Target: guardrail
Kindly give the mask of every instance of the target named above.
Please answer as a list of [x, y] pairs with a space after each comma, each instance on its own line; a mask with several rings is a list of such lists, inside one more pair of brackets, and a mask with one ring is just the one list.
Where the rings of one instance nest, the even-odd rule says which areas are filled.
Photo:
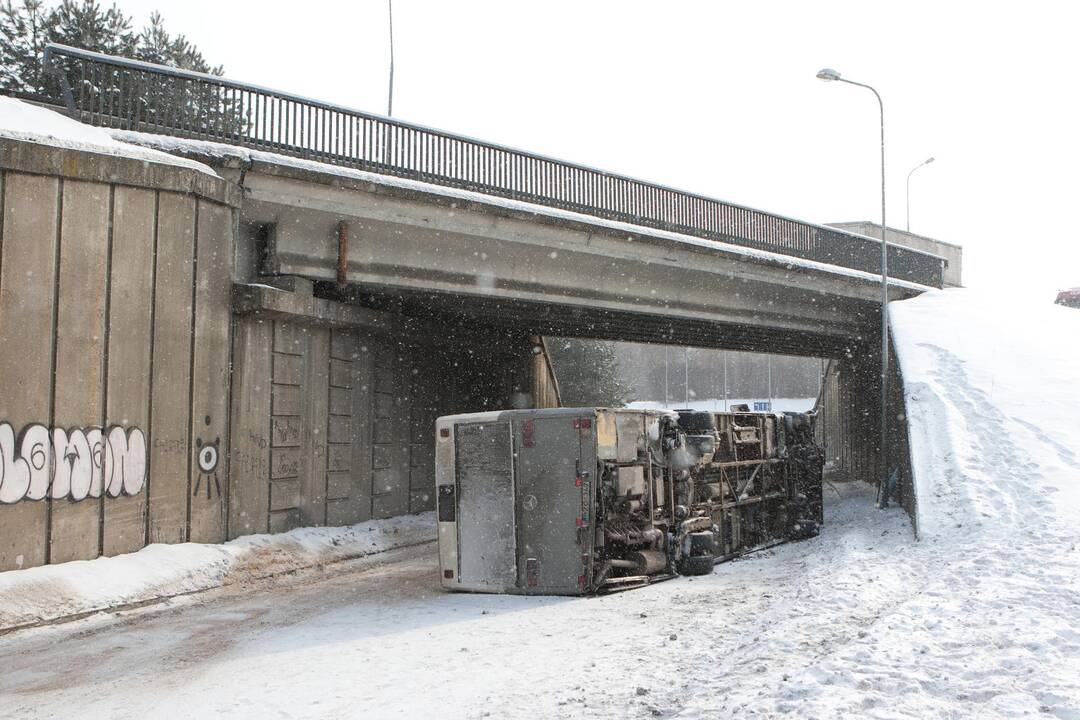
[[[45, 50], [45, 64], [57, 77], [60, 98], [74, 117], [93, 125], [215, 141], [492, 195], [874, 273], [880, 273], [880, 240], [780, 216], [555, 159], [290, 94], [209, 75], [53, 44]], [[943, 284], [944, 258], [890, 244], [889, 276], [939, 288]]]

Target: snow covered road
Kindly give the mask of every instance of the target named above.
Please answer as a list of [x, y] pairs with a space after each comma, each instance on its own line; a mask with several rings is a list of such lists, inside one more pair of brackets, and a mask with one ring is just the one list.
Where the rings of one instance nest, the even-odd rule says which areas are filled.
[[[12, 717], [71, 717], [113, 718], [234, 716], [239, 717], [580, 717], [725, 716], [776, 702], [799, 704], [800, 680], [840, 654], [873, 654], [877, 625], [925, 589], [936, 554], [933, 544], [915, 544], [903, 511], [877, 512], [872, 505], [872, 491], [861, 483], [829, 486], [829, 526], [820, 538], [763, 552], [718, 567], [711, 577], [668, 581], [652, 587], [594, 599], [448, 595], [438, 589], [433, 545], [405, 549], [354, 563], [344, 573], [255, 593], [224, 592], [156, 609], [0, 637], [0, 656], [7, 658], [0, 674], [0, 711]], [[873, 715], [873, 691], [858, 712]]]
[[826, 524], [820, 537], [755, 554], [717, 567], [711, 576], [679, 579], [606, 597], [579, 599], [444, 594], [438, 587], [434, 544], [415, 546], [338, 564], [329, 575], [316, 571], [175, 599], [169, 604], [0, 636], [0, 716], [23, 718], [200, 718], [213, 716], [287, 718], [630, 718], [647, 717], [952, 718], [1080, 717], [1080, 312], [948, 291], [893, 305], [894, 330], [905, 381], [922, 539], [916, 542], [903, 510], [876, 511], [871, 487], [858, 483], [826, 485]]
[[478, 718], [795, 716], [800, 717], [1015, 717], [1027, 714], [1080, 718], [1080, 637], [1075, 628], [1078, 596], [1059, 592], [1074, 569], [1067, 561], [1016, 564], [1023, 558], [973, 543], [954, 557], [934, 538], [916, 543], [902, 510], [877, 511], [869, 485], [836, 483], [826, 487], [828, 524], [819, 538], [766, 551], [721, 566], [708, 578], [685, 578], [602, 598], [576, 599], [444, 594], [438, 587], [434, 545], [423, 545], [347, 563], [332, 574], [221, 590], [170, 604], [0, 637], [0, 716], [21, 718], [386, 717]]

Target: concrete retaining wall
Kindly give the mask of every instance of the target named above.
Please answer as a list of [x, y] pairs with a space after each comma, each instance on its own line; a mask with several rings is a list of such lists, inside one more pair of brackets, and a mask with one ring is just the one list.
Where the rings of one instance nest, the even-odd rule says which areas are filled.
[[[205, 475], [226, 475], [228, 424], [231, 256], [237, 192], [223, 181], [195, 170], [6, 140], [0, 142], [2, 217], [0, 228], [0, 462], [0, 570], [132, 551], [149, 542], [219, 541], [225, 538], [223, 492], [193, 495], [193, 485], [207, 486]], [[194, 452], [200, 444], [221, 444], [210, 472], [204, 473]]]
[[397, 314], [316, 297], [307, 279], [253, 276], [238, 218], [243, 196], [238, 185], [198, 170], [0, 139], [0, 570], [131, 552], [151, 542], [216, 542], [253, 532], [279, 532], [299, 526], [346, 524], [432, 508], [434, 420], [444, 414], [557, 402], [557, 391], [540, 343], [526, 334], [474, 327], [445, 327]]
[[283, 531], [299, 526], [340, 525], [434, 508], [434, 422], [439, 415], [506, 407], [532, 390], [531, 339], [522, 335], [458, 329], [452, 332], [393, 314], [352, 307], [310, 297], [311, 284], [289, 278], [289, 289], [245, 288], [237, 303], [238, 317], [234, 342], [234, 384], [232, 418], [232, 463], [229, 535]]
[[[817, 405], [817, 436], [825, 451], [825, 460], [841, 477], [877, 483], [880, 475], [878, 438], [880, 423], [880, 352], [865, 348], [847, 358], [829, 363]], [[917, 499], [913, 488], [903, 380], [894, 354], [890, 366], [888, 429], [888, 468], [893, 481], [890, 499], [901, 504], [915, 523]]]

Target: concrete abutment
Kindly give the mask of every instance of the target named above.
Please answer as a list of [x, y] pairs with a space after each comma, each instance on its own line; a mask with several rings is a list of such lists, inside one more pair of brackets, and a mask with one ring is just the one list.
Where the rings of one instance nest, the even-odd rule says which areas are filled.
[[133, 551], [151, 542], [220, 542], [243, 534], [281, 531], [302, 525], [338, 525], [432, 508], [434, 419], [441, 414], [556, 401], [536, 337], [477, 325], [452, 328], [390, 311], [372, 310], [317, 296], [309, 280], [252, 276], [239, 212], [244, 194], [237, 184], [196, 168], [0, 139], [0, 571]]

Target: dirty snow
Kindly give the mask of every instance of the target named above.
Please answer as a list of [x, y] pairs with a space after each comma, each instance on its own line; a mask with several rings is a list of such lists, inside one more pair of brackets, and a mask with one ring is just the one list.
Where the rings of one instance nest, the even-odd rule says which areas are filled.
[[62, 148], [96, 153], [187, 168], [217, 177], [216, 173], [204, 164], [157, 150], [116, 140], [104, 129], [83, 124], [50, 109], [4, 96], [0, 96], [0, 138], [32, 142]]
[[[556, 218], [608, 228], [616, 233], [653, 237], [696, 247], [706, 252], [751, 258], [789, 269], [799, 269], [839, 275], [879, 284], [880, 275], [790, 256], [617, 221], [541, 205], [387, 175], [353, 169], [269, 152], [249, 149], [221, 143], [122, 130], [109, 130], [114, 138], [167, 152], [192, 155], [219, 161], [229, 160], [247, 165], [255, 161], [314, 172], [326, 173], [383, 186], [395, 187], [499, 207], [528, 214]], [[895, 287], [919, 291], [925, 290], [926, 286], [890, 277], [889, 284]]]
[[152, 544], [134, 553], [0, 573], [0, 630], [203, 590], [303, 568], [381, 552], [397, 547], [432, 541], [436, 538], [433, 512], [331, 528], [299, 528], [286, 533], [250, 535], [222, 544]]

